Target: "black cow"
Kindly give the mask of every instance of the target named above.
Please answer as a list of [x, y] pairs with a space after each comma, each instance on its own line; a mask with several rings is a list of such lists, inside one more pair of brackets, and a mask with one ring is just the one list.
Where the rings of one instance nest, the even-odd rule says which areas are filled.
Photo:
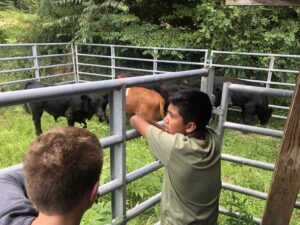
[[[268, 107], [268, 97], [264, 95], [257, 93], [250, 93], [231, 91], [231, 99], [232, 105], [236, 106], [241, 107], [242, 111], [242, 119], [244, 124], [250, 124], [250, 116], [257, 116], [261, 124], [266, 124], [269, 120], [272, 114], [272, 109]], [[238, 79], [232, 78], [228, 78], [216, 76], [214, 80], [213, 94], [215, 95], [215, 99], [214, 106], [217, 107], [220, 105], [221, 101], [223, 86], [223, 82], [228, 82], [236, 84], [249, 85], [254, 86], [253, 83], [246, 81]]]
[[[36, 135], [40, 135], [42, 133], [41, 124], [41, 118], [44, 111], [48, 112], [48, 113], [54, 117], [55, 121], [57, 121], [57, 118], [61, 116], [66, 117], [67, 119], [68, 126], [74, 126], [75, 122], [83, 124], [83, 128], [87, 128], [86, 119], [90, 120], [95, 113], [100, 119], [100, 116], [104, 116], [105, 114], [100, 106], [101, 102], [102, 94], [93, 93], [93, 94], [78, 95], [74, 96], [59, 97], [54, 99], [37, 102], [27, 103], [25, 105], [25, 110], [32, 114], [32, 118], [35, 126]], [[29, 89], [46, 87], [51, 86], [40, 82], [31, 81], [25, 84], [25, 89]]]
[[96, 110], [95, 114], [98, 118], [99, 122], [107, 121], [105, 122], [109, 123], [109, 118], [106, 113], [106, 109], [109, 101], [108, 98], [108, 92], [99, 92], [95, 93], [88, 94], [88, 95], [91, 99], [93, 101], [91, 101], [94, 108], [96, 108]]
[[188, 84], [186, 81], [178, 80], [174, 80], [176, 81], [170, 81], [162, 82], [158, 85], [158, 89], [157, 90], [165, 100], [165, 111], [166, 111], [169, 104], [169, 97], [173, 94], [180, 90], [187, 89], [196, 89], [200, 90], [200, 87]]

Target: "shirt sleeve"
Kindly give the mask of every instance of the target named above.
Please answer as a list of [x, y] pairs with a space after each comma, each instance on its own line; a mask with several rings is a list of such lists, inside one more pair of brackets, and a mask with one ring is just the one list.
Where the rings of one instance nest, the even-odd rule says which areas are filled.
[[23, 172], [15, 172], [13, 173], [9, 173], [1, 174], [0, 177], [0, 225], [30, 225], [35, 218], [37, 217], [38, 213], [34, 208], [32, 204], [26, 195], [24, 183], [24, 176]]
[[176, 139], [175, 135], [173, 135], [159, 129], [152, 125], [150, 125], [147, 130], [147, 139], [149, 147], [149, 150], [154, 157], [160, 161], [166, 166], [171, 156], [172, 150]]

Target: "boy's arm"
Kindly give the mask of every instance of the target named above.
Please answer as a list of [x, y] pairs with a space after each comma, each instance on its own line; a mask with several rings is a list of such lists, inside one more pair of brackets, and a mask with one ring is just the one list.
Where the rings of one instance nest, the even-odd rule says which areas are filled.
[[146, 137], [147, 133], [147, 130], [150, 125], [156, 126], [158, 128], [162, 130], [165, 130], [165, 128], [161, 125], [153, 121], [149, 121], [139, 116], [135, 115], [130, 118], [130, 122], [133, 128], [135, 128], [142, 136]]
[[[170, 158], [173, 147], [176, 140], [176, 136], [162, 131], [165, 131], [165, 128], [161, 125], [155, 122], [151, 122], [139, 116], [135, 116], [137, 115], [131, 117], [130, 121], [132, 126], [142, 135], [146, 138], [147, 138], [149, 149], [152, 155], [166, 166], [167, 166], [168, 162]], [[158, 128], [148, 129], [152, 125]]]
[[37, 217], [38, 213], [37, 212], [28, 198], [27, 199], [24, 183], [24, 174], [21, 172], [13, 172], [9, 173], [0, 175], [0, 200], [1, 198], [0, 205], [0, 225], [8, 225], [6, 224], [14, 225], [27, 224], [31, 224], [33, 220]]

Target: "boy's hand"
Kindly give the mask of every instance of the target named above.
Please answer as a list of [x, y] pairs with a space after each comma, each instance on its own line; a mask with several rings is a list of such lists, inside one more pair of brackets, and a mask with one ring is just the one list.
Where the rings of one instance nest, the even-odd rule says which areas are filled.
[[130, 118], [130, 122], [133, 128], [135, 128], [142, 136], [146, 137], [148, 126], [149, 128], [150, 124], [148, 121], [141, 117], [136, 115], [135, 115]]
[[164, 131], [165, 131], [165, 127], [162, 125], [154, 121], [149, 121], [139, 116], [135, 115], [130, 118], [130, 122], [133, 128], [135, 128], [142, 136], [146, 137], [147, 133], [147, 130], [150, 125], [152, 125]]

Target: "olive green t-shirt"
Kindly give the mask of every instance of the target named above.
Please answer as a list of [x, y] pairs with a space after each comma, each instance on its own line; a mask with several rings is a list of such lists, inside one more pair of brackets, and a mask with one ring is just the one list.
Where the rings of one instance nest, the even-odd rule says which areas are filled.
[[177, 134], [173, 135], [159, 129], [151, 125], [147, 131], [147, 138], [149, 145], [149, 149], [153, 156], [164, 164], [165, 168], [162, 191], [161, 204], [161, 225], [217, 225], [219, 198], [221, 188], [220, 165], [220, 151], [215, 132], [209, 128], [206, 134], [205, 140], [201, 140], [187, 137], [182, 134]]

